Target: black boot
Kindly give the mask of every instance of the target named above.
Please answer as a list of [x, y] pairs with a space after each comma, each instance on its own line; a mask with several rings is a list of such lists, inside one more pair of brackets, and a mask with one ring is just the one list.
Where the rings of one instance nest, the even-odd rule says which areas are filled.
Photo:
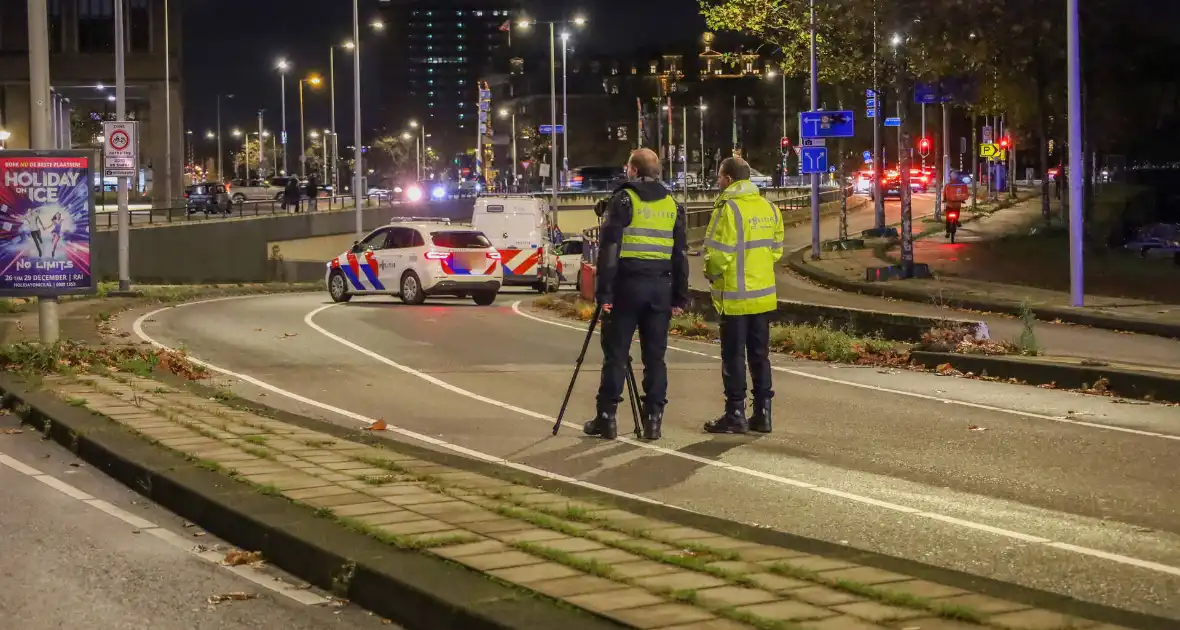
[[749, 428], [745, 414], [745, 407], [744, 402], [736, 404], [728, 403], [725, 414], [717, 420], [705, 423], [704, 430], [709, 433], [718, 434], [730, 433], [737, 434], [744, 434], [748, 432]]
[[594, 419], [584, 424], [584, 434], [591, 436], [597, 436], [605, 439], [612, 440], [617, 437], [617, 428], [616, 413], [613, 411], [604, 411], [599, 412]]
[[770, 433], [772, 430], [772, 399], [759, 400], [755, 399], [753, 414], [749, 421], [749, 430], [760, 433]]
[[657, 409], [653, 408], [645, 411], [642, 420], [643, 438], [647, 440], [659, 440], [662, 436], [662, 426], [663, 408]]

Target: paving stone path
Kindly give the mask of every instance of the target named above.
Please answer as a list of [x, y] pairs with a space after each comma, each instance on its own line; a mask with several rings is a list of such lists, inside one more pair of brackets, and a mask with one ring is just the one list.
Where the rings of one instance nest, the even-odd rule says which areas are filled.
[[640, 629], [689, 630], [981, 630], [1125, 630], [846, 561], [748, 541], [646, 517], [603, 504], [571, 499], [548, 491], [429, 462], [388, 449], [357, 443], [245, 411], [151, 380], [125, 375], [46, 378], [44, 386], [77, 407], [86, 407], [207, 468], [220, 471], [267, 494], [282, 496], [389, 544], [437, 555], [504, 581]]

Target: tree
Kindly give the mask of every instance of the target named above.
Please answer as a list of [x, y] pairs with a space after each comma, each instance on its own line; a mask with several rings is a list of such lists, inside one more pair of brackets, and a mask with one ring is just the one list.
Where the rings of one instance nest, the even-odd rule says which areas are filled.
[[247, 178], [249, 178], [249, 171], [254, 171], [256, 175], [261, 163], [261, 155], [259, 151], [259, 143], [257, 139], [251, 139], [246, 142], [245, 151], [240, 149], [232, 153], [232, 161], [235, 172], [242, 168], [243, 162], [246, 156], [244, 153], [248, 153], [247, 172]]
[[385, 133], [373, 141], [370, 156], [370, 167], [389, 176], [397, 178], [416, 175], [418, 158], [417, 151], [417, 137], [412, 135], [408, 139], [403, 136]]

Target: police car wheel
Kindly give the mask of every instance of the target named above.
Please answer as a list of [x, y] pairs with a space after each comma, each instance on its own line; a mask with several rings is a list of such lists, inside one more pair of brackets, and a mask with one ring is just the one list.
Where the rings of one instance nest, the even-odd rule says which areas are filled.
[[329, 279], [329, 294], [333, 301], [339, 303], [348, 302], [352, 296], [347, 291], [347, 285], [344, 277], [342, 273], [338, 271], [332, 274]]
[[245, 200], [245, 196], [242, 194], [235, 194], [232, 199], [233, 204], [239, 205], [243, 204]]
[[481, 291], [473, 294], [474, 303], [480, 306], [487, 306], [491, 305], [495, 302], [497, 295], [497, 291]]
[[423, 290], [418, 276], [413, 271], [409, 271], [401, 278], [401, 286], [400, 297], [403, 303], [410, 305], [419, 305], [424, 303], [426, 296]]

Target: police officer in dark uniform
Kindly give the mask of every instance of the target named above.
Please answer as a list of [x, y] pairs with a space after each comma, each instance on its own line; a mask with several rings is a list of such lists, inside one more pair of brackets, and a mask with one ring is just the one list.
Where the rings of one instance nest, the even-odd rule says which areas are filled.
[[631, 342], [635, 332], [639, 332], [643, 373], [642, 437], [651, 440], [659, 439], [667, 391], [667, 371], [665, 359], [670, 318], [687, 307], [689, 302], [686, 222], [684, 209], [676, 204], [660, 180], [661, 166], [658, 156], [648, 148], [632, 152], [627, 165], [627, 182], [617, 187], [601, 212], [600, 246], [597, 264], [596, 298], [604, 314], [601, 339], [604, 359], [595, 418], [583, 426], [586, 434], [613, 440], [617, 435], [616, 411], [624, 390]]

